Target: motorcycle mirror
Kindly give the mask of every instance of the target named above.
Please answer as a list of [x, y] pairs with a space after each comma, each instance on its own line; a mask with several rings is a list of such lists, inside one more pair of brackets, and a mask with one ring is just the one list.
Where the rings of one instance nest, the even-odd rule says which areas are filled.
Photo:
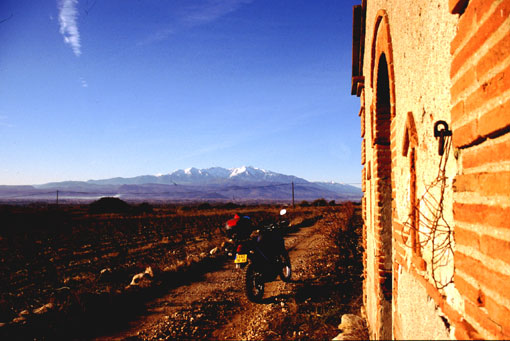
[[285, 215], [287, 211], [285, 210], [287, 209], [283, 209], [280, 211], [280, 215], [282, 216]]

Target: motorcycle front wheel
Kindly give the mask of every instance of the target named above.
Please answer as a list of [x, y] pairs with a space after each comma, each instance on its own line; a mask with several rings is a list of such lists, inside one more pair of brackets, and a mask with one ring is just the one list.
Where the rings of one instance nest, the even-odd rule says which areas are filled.
[[256, 270], [251, 262], [246, 269], [245, 286], [245, 292], [249, 300], [253, 302], [260, 302], [264, 294], [264, 285], [263, 274]]
[[290, 282], [291, 280], [292, 272], [291, 267], [290, 258], [287, 251], [285, 251], [285, 252], [281, 254], [279, 260], [281, 265], [281, 269], [279, 275], [281, 280], [285, 282]]

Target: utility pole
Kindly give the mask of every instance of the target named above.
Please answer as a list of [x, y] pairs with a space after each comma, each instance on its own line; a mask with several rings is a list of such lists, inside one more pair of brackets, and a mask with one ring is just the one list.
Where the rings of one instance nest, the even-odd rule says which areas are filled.
[[295, 202], [294, 187], [294, 182], [292, 182], [292, 206], [295, 207]]
[[56, 194], [56, 205], [58, 206], [59, 192], [57, 189]]

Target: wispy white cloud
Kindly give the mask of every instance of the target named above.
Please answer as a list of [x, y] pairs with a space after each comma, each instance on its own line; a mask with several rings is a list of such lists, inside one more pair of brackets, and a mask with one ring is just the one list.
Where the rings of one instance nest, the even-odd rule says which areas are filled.
[[5, 127], [10, 128], [14, 127], [13, 125], [9, 123], [8, 118], [8, 116], [4, 115], [0, 115], [0, 127]]
[[88, 86], [88, 84], [86, 80], [80, 77], [80, 80], [82, 87], [87, 88]]
[[140, 46], [147, 45], [158, 42], [164, 40], [176, 31], [172, 28], [163, 28], [165, 29], [161, 29], [150, 35], [142, 41], [141, 41], [136, 45]]
[[78, 0], [59, 0], [58, 3], [59, 15], [60, 33], [62, 34], [65, 43], [70, 45], [73, 51], [76, 56], [81, 56], [81, 51], [80, 36], [77, 22], [78, 14], [77, 6], [78, 4]]
[[254, 0], [207, 0], [201, 4], [188, 7], [182, 13], [182, 21], [189, 26], [192, 27], [208, 23], [216, 20], [236, 10], [243, 5], [251, 3]]
[[174, 23], [157, 31], [141, 42], [137, 45], [145, 45], [164, 40], [178, 31], [195, 27], [213, 22], [230, 13], [235, 11], [244, 5], [252, 2], [255, 0], [200, 0], [202, 1], [190, 2], [184, 7], [177, 10], [177, 16]]

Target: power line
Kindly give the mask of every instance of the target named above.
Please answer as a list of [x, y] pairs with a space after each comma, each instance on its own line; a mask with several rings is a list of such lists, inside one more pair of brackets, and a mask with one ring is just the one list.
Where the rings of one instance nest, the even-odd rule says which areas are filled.
[[[258, 189], [284, 187], [291, 187], [293, 204], [294, 203], [295, 193], [295, 189], [300, 187], [303, 188], [309, 188], [317, 184], [313, 183], [293, 183], [284, 183], [268, 184], [256, 186], [248, 186], [230, 185], [225, 188], [214, 188], [198, 189], [192, 188], [194, 185], [181, 185], [174, 183], [174, 185], [185, 190], [188, 194], [195, 193], [212, 194], [216, 192], [225, 191], [254, 190]], [[92, 196], [104, 196], [127, 195], [144, 195], [157, 196], [175, 194], [179, 193], [179, 191], [150, 192], [144, 191], [111, 191], [97, 192], [56, 190], [57, 200], [57, 204], [59, 198], [71, 195]], [[36, 192], [21, 194], [17, 194], [9, 196], [0, 196], [0, 199], [8, 199], [23, 198], [37, 196], [42, 196], [51, 194], [55, 194], [55, 190], [48, 192]], [[360, 183], [342, 183], [345, 184], [362, 184]]]
[[6, 198], [4, 199], [11, 198], [20, 198], [36, 196], [54, 194], [55, 192], [56, 191], [53, 191], [49, 192], [42, 192], [23, 194], [18, 194], [7, 196], [0, 196], [0, 199]]

